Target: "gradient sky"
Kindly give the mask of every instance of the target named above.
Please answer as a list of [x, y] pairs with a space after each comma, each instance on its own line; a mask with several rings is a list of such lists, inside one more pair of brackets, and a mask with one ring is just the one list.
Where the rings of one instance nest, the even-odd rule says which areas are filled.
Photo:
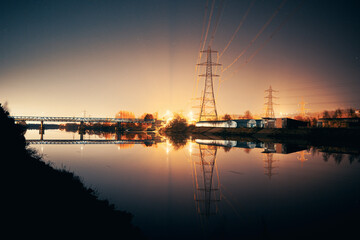
[[[120, 110], [132, 111], [138, 116], [145, 112], [164, 114], [166, 110], [187, 112], [194, 109], [191, 100], [194, 96], [199, 97], [204, 81], [200, 80], [198, 92], [194, 95], [195, 83], [195, 69], [203, 25], [206, 0], [138, 1], [74, 0], [48, 1], [0, 1], [0, 103], [8, 102], [11, 115], [83, 116], [85, 109], [87, 115], [102, 117], [112, 117]], [[332, 110], [338, 107], [360, 107], [360, 2], [355, 1], [288, 0], [273, 20], [240, 60], [222, 74], [223, 82], [219, 85], [215, 80], [218, 113], [242, 114], [247, 110], [260, 115], [263, 111], [265, 91], [270, 85], [278, 91], [275, 109], [276, 115], [280, 113], [295, 113], [302, 96], [312, 111]], [[250, 42], [276, 10], [283, 0], [257, 0], [230, 46], [220, 60], [224, 67], [228, 66]], [[222, 51], [231, 37], [252, 1], [226, 0], [212, 47], [215, 50]], [[301, 8], [297, 11], [248, 64], [242, 66], [243, 62], [251, 56], [301, 2]], [[221, 1], [217, 0], [209, 33], [210, 38]]]

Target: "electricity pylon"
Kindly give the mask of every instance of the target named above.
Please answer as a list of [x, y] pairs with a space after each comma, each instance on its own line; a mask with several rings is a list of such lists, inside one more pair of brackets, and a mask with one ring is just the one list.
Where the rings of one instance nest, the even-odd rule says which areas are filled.
[[300, 108], [298, 110], [300, 111], [300, 115], [303, 117], [306, 117], [306, 112], [310, 110], [310, 109], [305, 108], [306, 103], [307, 104], [304, 100], [303, 97], [300, 103], [299, 102]]
[[218, 116], [217, 114], [215, 97], [213, 83], [213, 77], [219, 77], [219, 75], [217, 75], [213, 74], [212, 66], [220, 66], [222, 65], [214, 62], [213, 63], [211, 57], [212, 53], [217, 53], [217, 51], [212, 51], [210, 47], [205, 51], [200, 51], [207, 54], [207, 61], [199, 64], [197, 65], [202, 66], [206, 66], [206, 70], [205, 74], [201, 74], [198, 76], [203, 77], [205, 77], [205, 84], [202, 98], [200, 114], [199, 119], [199, 121], [216, 120], [218, 120]]
[[268, 118], [275, 118], [274, 109], [273, 110], [273, 105], [278, 105], [273, 102], [273, 98], [278, 98], [273, 96], [273, 92], [279, 92], [277, 91], [272, 89], [271, 85], [268, 89], [264, 91], [269, 93], [268, 94], [265, 98], [268, 98], [268, 100], [265, 104], [266, 110], [265, 117]]

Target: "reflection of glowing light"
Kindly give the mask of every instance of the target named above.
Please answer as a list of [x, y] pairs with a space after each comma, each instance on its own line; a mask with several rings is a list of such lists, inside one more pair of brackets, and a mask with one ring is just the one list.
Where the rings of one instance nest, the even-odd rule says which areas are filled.
[[190, 139], [189, 144], [189, 150], [190, 156], [192, 153], [192, 144], [193, 144]]
[[166, 141], [166, 153], [169, 154], [171, 147], [171, 145], [167, 139]]
[[310, 153], [305, 152], [305, 150], [302, 151], [296, 154], [300, 155], [296, 158], [300, 161], [301, 161], [301, 166], [304, 164], [302, 163], [308, 160], [305, 155], [309, 155]]
[[128, 149], [133, 148], [135, 144], [118, 144], [118, 148], [119, 150], [122, 149]]
[[84, 145], [81, 145], [81, 149], [82, 151], [84, 147], [82, 146]]

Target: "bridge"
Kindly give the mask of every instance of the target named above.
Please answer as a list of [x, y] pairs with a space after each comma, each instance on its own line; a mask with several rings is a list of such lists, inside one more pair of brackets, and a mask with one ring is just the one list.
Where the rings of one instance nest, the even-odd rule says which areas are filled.
[[128, 118], [101, 118], [81, 117], [56, 117], [36, 116], [12, 116], [12, 119], [13, 117], [15, 121], [27, 121], [54, 122], [95, 122], [99, 123], [101, 122], [122, 123], [154, 123], [155, 121], [154, 119], [150, 119]]
[[83, 135], [85, 132], [85, 128], [84, 124], [85, 122], [98, 123], [116, 123], [115, 131], [116, 130], [117, 132], [120, 128], [120, 124], [123, 123], [145, 123], [152, 124], [152, 129], [154, 126], [155, 120], [153, 119], [126, 118], [101, 118], [79, 117], [58, 117], [36, 116], [12, 116], [13, 119], [18, 122], [23, 121], [40, 121], [41, 124], [39, 129], [40, 131], [41, 139], [45, 131], [44, 121], [45, 122], [72, 122], [74, 123], [79, 122], [80, 124], [78, 129], [81, 136], [81, 140], [83, 140]]
[[68, 140], [60, 139], [62, 140], [56, 139], [52, 139], [54, 140], [26, 140], [27, 143], [32, 144], [146, 144], [151, 145], [158, 142], [162, 142], [161, 141], [153, 140]]

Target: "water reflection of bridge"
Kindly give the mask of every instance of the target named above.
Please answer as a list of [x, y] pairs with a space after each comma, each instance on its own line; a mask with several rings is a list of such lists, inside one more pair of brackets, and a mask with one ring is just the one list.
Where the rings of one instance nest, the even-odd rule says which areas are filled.
[[41, 136], [41, 140], [43, 140], [43, 136], [45, 133], [45, 127], [44, 122], [65, 122], [80, 123], [78, 127], [78, 131], [82, 140], [85, 133], [85, 123], [111, 123], [116, 124], [115, 129], [116, 132], [120, 131], [122, 123], [143, 123], [152, 124], [152, 128], [154, 128], [155, 119], [149, 119], [127, 118], [102, 118], [80, 117], [57, 117], [35, 116], [11, 116], [17, 122], [36, 121], [40, 122], [39, 133]]

